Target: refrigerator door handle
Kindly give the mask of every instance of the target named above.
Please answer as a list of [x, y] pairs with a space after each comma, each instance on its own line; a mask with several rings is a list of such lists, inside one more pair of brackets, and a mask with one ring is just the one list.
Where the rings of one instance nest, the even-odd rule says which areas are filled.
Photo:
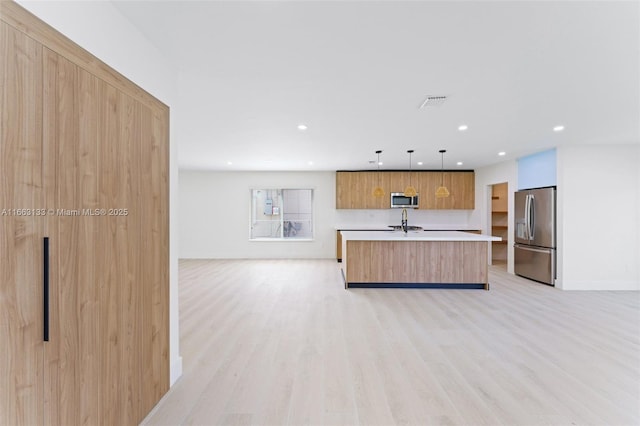
[[529, 195], [528, 217], [529, 235], [529, 239], [532, 240], [534, 239], [535, 221], [535, 202], [534, 204], [535, 199], [533, 194]]
[[527, 245], [519, 244], [515, 243], [517, 244], [514, 244], [514, 248], [520, 248], [530, 251], [538, 253], [549, 253], [549, 249], [541, 249], [535, 248], [531, 246]]
[[525, 238], [530, 241], [529, 210], [530, 194], [526, 194], [525, 199], [524, 216]]

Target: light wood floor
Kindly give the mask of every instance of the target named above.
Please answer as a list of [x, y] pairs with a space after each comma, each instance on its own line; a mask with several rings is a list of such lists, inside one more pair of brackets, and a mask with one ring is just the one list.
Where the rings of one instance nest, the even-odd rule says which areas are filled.
[[212, 425], [223, 424], [296, 425], [450, 424], [467, 425], [640, 425], [640, 296], [638, 292], [565, 292], [507, 274], [502, 266], [490, 268], [491, 290], [444, 290], [344, 289], [339, 264], [329, 260], [189, 260], [180, 262], [180, 340], [184, 374], [143, 423], [149, 425]]

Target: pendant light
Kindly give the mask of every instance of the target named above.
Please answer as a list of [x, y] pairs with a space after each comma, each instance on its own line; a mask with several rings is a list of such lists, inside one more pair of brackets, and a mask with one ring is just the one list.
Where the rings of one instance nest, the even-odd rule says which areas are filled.
[[413, 197], [417, 195], [417, 191], [416, 190], [411, 184], [411, 168], [412, 166], [411, 161], [411, 157], [414, 150], [408, 150], [410, 160], [409, 163], [409, 177], [410, 183], [409, 181], [409, 186], [406, 187], [404, 191], [404, 196], [411, 197]]
[[441, 155], [442, 159], [441, 166], [441, 186], [437, 188], [435, 195], [436, 195], [436, 198], [446, 198], [450, 195], [449, 191], [444, 184], [444, 153], [446, 153], [446, 150], [440, 150]]
[[372, 193], [374, 197], [379, 198], [383, 197], [385, 194], [383, 189], [380, 185], [380, 176], [379, 172], [380, 166], [380, 154], [382, 153], [381, 149], [376, 151], [377, 157], [377, 170], [378, 168], [377, 179], [378, 185], [373, 189], [373, 193]]

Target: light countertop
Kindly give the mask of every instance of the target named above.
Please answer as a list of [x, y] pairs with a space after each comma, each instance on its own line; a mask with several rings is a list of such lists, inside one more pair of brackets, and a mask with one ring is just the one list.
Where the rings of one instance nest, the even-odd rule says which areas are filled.
[[342, 231], [386, 231], [392, 229], [386, 225], [341, 225], [339, 226], [334, 226], [335, 230]]
[[490, 236], [458, 231], [410, 231], [406, 234], [401, 231], [341, 231], [343, 243], [348, 240], [371, 241], [484, 241], [488, 242], [493, 241], [501, 241], [501, 237]]
[[[348, 224], [344, 225], [337, 225], [333, 228], [340, 231], [387, 231], [391, 229], [389, 225], [359, 225]], [[450, 231], [467, 230], [477, 230], [481, 228], [477, 227], [471, 227], [467, 225], [426, 225], [411, 222], [409, 225], [414, 226], [419, 226], [426, 230]], [[400, 225], [400, 223], [396, 223], [393, 225]]]

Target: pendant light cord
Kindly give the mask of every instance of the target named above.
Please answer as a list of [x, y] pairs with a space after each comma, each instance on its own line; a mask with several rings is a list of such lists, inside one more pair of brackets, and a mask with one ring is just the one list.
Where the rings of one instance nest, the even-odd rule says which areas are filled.
[[374, 152], [377, 154], [377, 173], [376, 177], [377, 183], [373, 191], [373, 196], [377, 198], [380, 198], [384, 196], [384, 191], [380, 185], [380, 153], [382, 153], [382, 150], [378, 150]]
[[444, 153], [447, 151], [445, 150], [440, 150], [441, 156], [441, 183], [444, 188], [444, 164], [443, 166], [444, 158]]
[[413, 150], [408, 150], [409, 155], [410, 155], [409, 165], [410, 167], [409, 172], [410, 184], [410, 188], [412, 185], [412, 178], [411, 174], [412, 168], [412, 156]]

